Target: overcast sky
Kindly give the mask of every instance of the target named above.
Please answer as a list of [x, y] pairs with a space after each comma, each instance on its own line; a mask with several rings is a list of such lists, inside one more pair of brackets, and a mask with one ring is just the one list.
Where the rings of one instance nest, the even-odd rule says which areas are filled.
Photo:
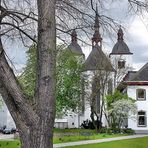
[[[139, 70], [147, 61], [148, 63], [148, 14], [142, 15], [136, 15], [133, 11], [129, 13], [129, 6], [127, 1], [125, 0], [120, 0], [120, 2], [113, 3], [109, 3], [108, 5], [108, 9], [109, 10], [105, 11], [105, 14], [113, 18], [119, 22], [123, 27], [124, 25], [124, 40], [128, 46], [130, 50], [133, 54], [133, 66], [134, 70]], [[110, 39], [105, 37], [103, 38], [104, 48], [103, 50], [108, 53], [110, 53], [111, 52], [114, 45], [117, 41], [117, 35], [114, 31], [113, 35], [114, 33], [112, 40]], [[88, 57], [88, 55], [91, 50], [90, 49], [88, 53], [86, 48], [84, 51]], [[117, 28], [116, 28], [117, 30], [119, 29]]]
[[[142, 16], [136, 15], [132, 15], [128, 13], [128, 8], [127, 1], [125, 0], [120, 0], [120, 2], [116, 3], [108, 3], [107, 7], [108, 9], [104, 12], [100, 12], [106, 14], [118, 21], [121, 22], [122, 26], [123, 24], [125, 28], [124, 36], [124, 40], [129, 47], [130, 50], [133, 54], [133, 65], [135, 69], [136, 70], [137, 70], [147, 62], [148, 62], [148, 28], [147, 26], [148, 22], [146, 18], [142, 18]], [[15, 67], [19, 70], [16, 72], [20, 72], [21, 68], [25, 66], [26, 60], [26, 53], [25, 55], [26, 50], [23, 46], [19, 41], [15, 42], [11, 42], [7, 41], [6, 44], [7, 53], [10, 58], [14, 63]], [[116, 43], [117, 39], [116, 33], [114, 33], [113, 42], [111, 41], [107, 38], [103, 38], [104, 48], [105, 46], [104, 50], [105, 52], [110, 53], [112, 49], [114, 44]], [[87, 56], [88, 54], [91, 50], [91, 49], [81, 47]]]

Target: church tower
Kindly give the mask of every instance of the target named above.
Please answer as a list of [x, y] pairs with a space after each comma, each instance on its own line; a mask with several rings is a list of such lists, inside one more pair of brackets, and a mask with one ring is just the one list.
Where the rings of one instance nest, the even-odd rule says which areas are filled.
[[117, 34], [118, 39], [117, 37], [117, 42], [114, 46], [111, 53], [110, 52], [110, 57], [112, 64], [113, 65], [115, 70], [116, 70], [116, 74], [115, 79], [117, 80], [115, 80], [117, 85], [118, 85], [117, 83], [120, 83], [127, 72], [132, 70], [132, 61], [133, 53], [131, 53], [129, 48], [125, 42], [124, 41], [123, 35], [124, 35], [123, 31], [120, 27]]

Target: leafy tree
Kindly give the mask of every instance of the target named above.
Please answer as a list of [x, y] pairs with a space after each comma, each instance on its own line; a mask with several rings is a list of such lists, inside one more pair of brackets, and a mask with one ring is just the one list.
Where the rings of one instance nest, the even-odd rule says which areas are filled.
[[26, 53], [27, 53], [28, 59], [27, 58], [27, 63], [24, 69], [22, 74], [18, 77], [19, 80], [22, 84], [25, 92], [29, 97], [27, 98], [32, 99], [34, 96], [35, 87], [36, 79], [36, 73], [35, 73], [37, 66], [37, 61], [36, 50], [36, 46], [37, 45], [33, 44]]
[[66, 114], [67, 110], [77, 111], [83, 109], [79, 106], [82, 106], [83, 96], [83, 85], [84, 81], [82, 73], [82, 71], [84, 59], [83, 55], [77, 55], [73, 54], [70, 50], [66, 49], [62, 50], [58, 50], [60, 51], [57, 53], [57, 107], [57, 112], [60, 113], [63, 111], [64, 114], [65, 112]]
[[[75, 55], [68, 49], [63, 45], [57, 47], [58, 51], [57, 54], [57, 58], [56, 77], [57, 81], [56, 86], [57, 87], [56, 94], [56, 112], [57, 116], [60, 116], [67, 112], [67, 110], [71, 110], [75, 111], [79, 109], [78, 106], [81, 106], [82, 96], [82, 69], [83, 59], [84, 59], [82, 55], [81, 56]], [[28, 57], [26, 67], [25, 67], [23, 72], [19, 78], [20, 81], [24, 89], [24, 90], [29, 97], [27, 98], [33, 98], [34, 93], [35, 89], [36, 75], [35, 71], [37, 67], [36, 50], [36, 46], [35, 44], [31, 46], [27, 52]]]

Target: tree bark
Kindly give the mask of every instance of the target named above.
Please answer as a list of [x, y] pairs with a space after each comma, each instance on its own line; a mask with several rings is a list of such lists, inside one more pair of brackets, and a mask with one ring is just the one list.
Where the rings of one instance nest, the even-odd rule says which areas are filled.
[[[6, 59], [4, 50], [2, 44], [1, 35], [0, 38], [0, 92], [14, 120], [19, 131], [21, 144], [21, 148], [53, 148], [53, 130], [55, 114], [55, 99], [56, 71], [55, 69], [56, 65], [56, 36], [55, 13], [55, 0], [37, 0], [38, 8], [38, 34], [37, 59], [38, 63], [37, 76], [36, 91], [35, 95], [36, 103], [36, 110], [34, 110], [34, 107], [30, 105], [25, 94], [13, 72]], [[2, 18], [0, 18], [0, 23], [2, 23]]]

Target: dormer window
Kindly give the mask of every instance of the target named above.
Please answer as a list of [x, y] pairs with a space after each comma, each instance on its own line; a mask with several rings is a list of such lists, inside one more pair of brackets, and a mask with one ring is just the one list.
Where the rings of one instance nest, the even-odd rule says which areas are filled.
[[119, 60], [118, 63], [118, 69], [126, 68], [125, 67], [125, 61], [123, 60]]
[[137, 89], [136, 92], [137, 90], [136, 95], [137, 93], [137, 100], [141, 101], [142, 100], [146, 100], [146, 90], [144, 89]]
[[145, 127], [147, 123], [146, 120], [146, 112], [144, 111], [139, 111], [138, 114], [138, 127]]

